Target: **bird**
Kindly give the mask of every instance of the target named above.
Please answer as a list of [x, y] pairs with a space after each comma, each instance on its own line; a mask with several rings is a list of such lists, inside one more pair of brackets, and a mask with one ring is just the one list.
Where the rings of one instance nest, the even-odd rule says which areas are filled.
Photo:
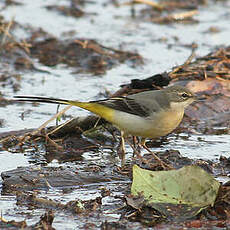
[[[179, 85], [174, 85], [158, 90], [150, 90], [133, 94], [126, 96], [113, 97], [106, 99], [85, 102], [74, 100], [69, 100], [49, 97], [29, 96], [19, 96], [21, 95], [14, 96], [17, 101], [34, 102], [47, 103], [62, 104], [76, 106], [89, 111], [103, 118], [118, 128], [121, 132], [121, 157], [123, 167], [125, 162], [125, 139], [128, 135], [137, 136], [141, 138], [140, 146], [150, 151], [145, 144], [147, 138], [155, 139], [166, 135], [172, 132], [180, 123], [184, 115], [184, 111], [186, 107], [196, 100], [196, 96], [188, 89]], [[163, 166], [161, 159], [154, 154], [153, 155]]]

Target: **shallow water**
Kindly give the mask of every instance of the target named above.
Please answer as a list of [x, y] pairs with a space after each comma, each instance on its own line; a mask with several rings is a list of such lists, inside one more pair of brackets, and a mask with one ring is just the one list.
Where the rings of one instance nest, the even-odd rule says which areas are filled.
[[[202, 56], [213, 50], [215, 46], [229, 45], [230, 32], [229, 27], [229, 21], [230, 15], [228, 10], [230, 6], [230, 1], [216, 3], [200, 8], [199, 13], [195, 18], [200, 23], [189, 25], [181, 24], [159, 25], [130, 18], [130, 8], [126, 6], [116, 8], [105, 1], [96, 1], [92, 4], [86, 4], [84, 10], [89, 13], [97, 12], [97, 15], [90, 15], [80, 18], [66, 17], [52, 11], [48, 11], [44, 7], [48, 5], [57, 4], [56, 0], [42, 1], [21, 0], [22, 6], [10, 6], [0, 13], [8, 20], [14, 18], [17, 22], [35, 27], [40, 27], [58, 37], [67, 38], [62, 34], [71, 31], [75, 31], [75, 37], [91, 39], [95, 39], [103, 45], [117, 48], [120, 44], [124, 50], [136, 51], [144, 57], [145, 61], [144, 65], [134, 68], [126, 64], [121, 64], [107, 72], [102, 76], [97, 76], [78, 74], [72, 74], [73, 70], [63, 65], [51, 68], [42, 66], [34, 60], [37, 68], [48, 70], [51, 74], [33, 72], [22, 74], [21, 88], [17, 95], [30, 95], [53, 96], [67, 99], [88, 100], [102, 99], [101, 93], [107, 90], [114, 92], [119, 89], [119, 85], [127, 83], [134, 78], [143, 79], [154, 74], [169, 70], [176, 65], [183, 63], [191, 53], [191, 49], [181, 46], [181, 44], [189, 45], [194, 42], [198, 44], [197, 55]], [[192, 135], [186, 140], [172, 135], [164, 146], [153, 150], [178, 149], [182, 155], [192, 158], [210, 159], [216, 161], [221, 155], [229, 157], [229, 135]], [[56, 112], [56, 106], [43, 104], [35, 107], [28, 104], [10, 105], [0, 109], [1, 119], [4, 119], [4, 127], [0, 128], [0, 132], [38, 127]], [[63, 193], [59, 190], [48, 192], [42, 191], [40, 195], [44, 195], [53, 199], [66, 202], [75, 198], [91, 199], [98, 195], [98, 188], [90, 190], [86, 189], [74, 190], [69, 193]], [[31, 213], [27, 208], [16, 206], [15, 197], [3, 195], [0, 200], [1, 211], [7, 220], [15, 219], [22, 220], [27, 216], [26, 214], [19, 218], [17, 212]], [[27, 155], [5, 152], [0, 152], [0, 172], [31, 164]], [[54, 227], [61, 229], [64, 225], [66, 230], [80, 227], [75, 217], [60, 213], [55, 216]], [[32, 219], [27, 217], [27, 224], [35, 223], [43, 212], [43, 210], [34, 210]], [[76, 108], [72, 108], [66, 113], [75, 116], [85, 115], [89, 112]], [[6, 97], [10, 98], [15, 94], [10, 87], [1, 88], [1, 93]], [[220, 33], [205, 33], [211, 26], [220, 28]], [[93, 158], [90, 154], [84, 154], [85, 161], [99, 160], [100, 155]], [[109, 216], [110, 220], [118, 220], [119, 216], [104, 212], [104, 219]], [[25, 119], [21, 120], [21, 113], [25, 112]], [[114, 188], [119, 185], [113, 183], [109, 186]], [[67, 4], [68, 1], [60, 1], [59, 4]], [[167, 38], [165, 42], [157, 41], [163, 38]], [[105, 204], [113, 201], [104, 199]], [[137, 10], [144, 6], [135, 6]], [[15, 213], [10, 213], [13, 208]], [[102, 5], [107, 3], [106, 8]], [[25, 33], [20, 36], [26, 37]], [[123, 195], [119, 190], [118, 194]], [[175, 37], [179, 38], [177, 42]], [[53, 166], [54, 162], [49, 164]]]

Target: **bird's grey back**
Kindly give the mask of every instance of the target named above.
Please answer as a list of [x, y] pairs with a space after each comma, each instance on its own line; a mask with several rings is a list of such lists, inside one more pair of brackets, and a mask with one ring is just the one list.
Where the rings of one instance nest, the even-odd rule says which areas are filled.
[[162, 109], [168, 109], [170, 106], [170, 104], [168, 96], [164, 91], [160, 90], [150, 90], [152, 91], [147, 91], [127, 96], [127, 98], [133, 99], [139, 104], [149, 109], [149, 114], [151, 114], [153, 112], [157, 112], [161, 110]]

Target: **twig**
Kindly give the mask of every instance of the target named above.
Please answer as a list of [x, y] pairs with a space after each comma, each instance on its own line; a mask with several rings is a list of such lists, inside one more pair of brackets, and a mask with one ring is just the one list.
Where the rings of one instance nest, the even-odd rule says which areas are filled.
[[1, 214], [0, 221], [4, 223], [7, 223], [8, 221], [2, 217], [2, 212]]
[[72, 105], [69, 105], [67, 106], [62, 110], [56, 114], [47, 121], [43, 123], [40, 127], [31, 133], [27, 133], [23, 136], [18, 144], [19, 145], [23, 144], [21, 143], [27, 141], [30, 139], [29, 135], [32, 136], [36, 135], [44, 128], [52, 121], [56, 119], [58, 117], [64, 113], [72, 107]]
[[194, 10], [186, 12], [185, 12], [173, 14], [171, 15], [172, 19], [177, 20], [183, 20], [187, 18], [191, 18], [193, 16], [198, 14], [198, 10]]
[[140, 3], [148, 5], [150, 5], [150, 6], [155, 8], [159, 10], [163, 10], [164, 6], [159, 4], [159, 3], [154, 2], [149, 0], [134, 0], [131, 2], [136, 3]]
[[44, 128], [52, 121], [59, 117], [60, 116], [72, 107], [72, 105], [69, 105], [67, 106], [62, 110], [56, 114], [47, 121], [41, 125], [38, 129], [33, 132], [32, 135], [36, 135], [38, 133]]
[[11, 27], [12, 26], [14, 21], [14, 16], [7, 25], [4, 31], [4, 35], [2, 39], [1, 44], [2, 45], [5, 43], [6, 37], [11, 37], [11, 34], [10, 36], [9, 31]]
[[190, 64], [195, 57], [196, 56], [195, 51], [197, 49], [193, 48], [191, 53], [189, 57], [188, 57], [184, 63], [185, 64], [183, 64], [179, 66], [174, 69], [173, 70], [170, 74], [169, 72], [169, 76], [173, 78], [173, 76], [172, 75], [177, 72], [182, 68]]
[[54, 141], [50, 138], [49, 137], [47, 133], [45, 136], [47, 142], [49, 142], [49, 144], [50, 144], [60, 151], [63, 151], [65, 149], [63, 147], [59, 145]]
[[31, 45], [31, 44], [28, 43], [24, 40], [23, 40], [20, 42], [17, 41], [9, 32], [10, 29], [13, 24], [14, 18], [12, 18], [11, 21], [10, 21], [5, 29], [3, 29], [4, 35], [4, 36], [1, 42], [1, 46], [3, 45], [6, 39], [6, 37], [10, 38], [14, 43], [26, 51], [26, 53], [30, 53], [29, 47], [30, 49]]
[[74, 42], [82, 46], [83, 49], [91, 49], [95, 52], [102, 55], [106, 55], [109, 56], [117, 58], [115, 57], [117, 57], [116, 54], [112, 54], [104, 51], [103, 48], [105, 47], [100, 46], [100, 45], [93, 42], [87, 41], [89, 40], [82, 41], [78, 40], [74, 40]]
[[190, 18], [195, 15], [199, 13], [198, 12], [197, 10], [191, 10], [193, 11], [181, 12], [183, 13], [170, 14], [167, 16], [163, 17], [159, 17], [151, 19], [152, 22], [159, 23], [177, 21], [184, 20], [188, 18]]

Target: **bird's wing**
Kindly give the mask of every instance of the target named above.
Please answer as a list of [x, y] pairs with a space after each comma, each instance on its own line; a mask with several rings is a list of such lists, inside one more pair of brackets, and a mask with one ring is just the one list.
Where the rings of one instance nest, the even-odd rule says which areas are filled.
[[87, 105], [87, 109], [84, 105], [88, 104], [88, 105], [92, 103], [102, 105], [109, 108], [120, 111], [125, 112], [139, 116], [143, 117], [147, 117], [150, 115], [150, 111], [148, 107], [142, 103], [140, 103], [137, 99], [133, 98], [125, 97], [116, 97], [108, 99], [95, 101], [87, 102], [82, 102], [66, 100], [62, 99], [45, 97], [29, 96], [14, 96], [16, 97], [18, 101], [37, 102], [49, 103], [62, 104], [70, 104], [84, 108], [94, 112], [94, 111], [89, 109]]
[[145, 106], [139, 103], [134, 99], [133, 99], [126, 97], [116, 97], [114, 98], [107, 99], [105, 100], [101, 100], [93, 102], [94, 103], [100, 104], [113, 109], [124, 112], [132, 114], [143, 117], [148, 117], [150, 113], [149, 109]]

